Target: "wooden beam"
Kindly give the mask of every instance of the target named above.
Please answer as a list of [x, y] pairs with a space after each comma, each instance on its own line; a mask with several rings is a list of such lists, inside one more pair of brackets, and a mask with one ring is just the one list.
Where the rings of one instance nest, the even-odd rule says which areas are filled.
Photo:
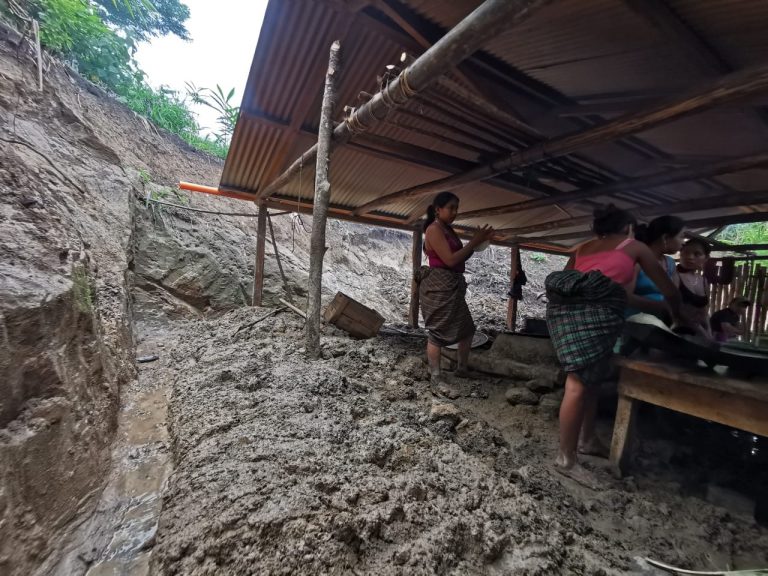
[[458, 215], [458, 220], [508, 214], [556, 204], [560, 205], [587, 199], [596, 199], [600, 197], [611, 196], [624, 192], [633, 191], [681, 182], [694, 180], [756, 168], [768, 166], [768, 151], [759, 154], [737, 159], [728, 159], [723, 161], [666, 171], [624, 180], [585, 190], [578, 190], [512, 204], [462, 213]]
[[725, 243], [720, 243], [723, 247], [727, 246], [727, 249], [731, 251], [740, 252], [753, 251], [768, 250], [768, 243], [745, 244], [739, 245], [729, 245]]
[[[402, 6], [398, 5], [387, 0], [373, 0], [372, 5], [398, 26], [424, 50], [431, 48], [434, 43], [427, 38], [415, 25], [411, 23], [406, 15], [402, 12]], [[466, 82], [472, 84], [471, 80], [464, 75], [461, 71], [457, 70], [456, 74]]]
[[338, 79], [340, 72], [340, 44], [338, 40], [331, 45], [325, 83], [318, 136], [312, 226], [310, 245], [310, 260], [306, 331], [306, 350], [308, 357], [315, 359], [320, 358], [320, 331], [323, 258], [326, 250], [326, 223], [330, 198], [331, 188], [328, 176], [333, 128], [334, 105], [337, 98], [336, 94]]
[[409, 326], [415, 328], [419, 328], [419, 285], [416, 281], [416, 274], [419, 272], [422, 265], [423, 243], [423, 236], [422, 225], [419, 223], [414, 229], [412, 235], [412, 269], [411, 290], [409, 310]]
[[[748, 192], [704, 197], [672, 203], [648, 206], [638, 208], [630, 210], [635, 216], [642, 219], [668, 214], [678, 214], [732, 207], [745, 206], [768, 203], [768, 190], [764, 191]], [[572, 218], [551, 221], [523, 227], [500, 229], [496, 231], [497, 234], [509, 237], [562, 228], [572, 227], [590, 224], [594, 216], [580, 216]]]
[[637, 114], [632, 114], [554, 139], [505, 156], [473, 170], [405, 189], [385, 196], [361, 206], [355, 213], [361, 214], [406, 198], [417, 197], [455, 188], [462, 185], [482, 180], [505, 171], [522, 167], [555, 157], [566, 155], [589, 146], [610, 142], [721, 104], [768, 90], [768, 65], [732, 74], [694, 90], [680, 98]]
[[511, 255], [510, 258], [510, 291], [507, 308], [506, 323], [507, 330], [514, 332], [516, 328], [518, 309], [518, 300], [512, 296], [512, 292], [515, 280], [517, 276], [520, 259], [520, 251], [519, 246], [515, 245], [510, 248]]
[[[538, 8], [546, 4], [551, 0], [486, 0], [484, 2], [374, 96], [358, 108], [343, 122], [335, 128], [331, 148], [343, 144], [349, 140], [353, 134], [365, 131], [378, 123], [391, 109], [401, 107], [410, 101], [413, 96], [468, 57], [492, 37], [526, 19]], [[303, 165], [310, 164], [316, 157], [318, 145], [314, 145], [299, 158], [278, 178], [257, 193], [259, 198], [266, 198], [276, 193], [296, 176]]]
[[[763, 222], [768, 221], [768, 212], [755, 212], [751, 213], [747, 213], [706, 218], [685, 221], [686, 228], [696, 229], [699, 228], [713, 228], [726, 225], [742, 223]], [[551, 243], [556, 241], [577, 239], [587, 237], [593, 234], [590, 230], [585, 230], [562, 233], [529, 238], [518, 238], [516, 234], [511, 234], [505, 235], [506, 230], [500, 230], [496, 233], [501, 237], [506, 237], [507, 242], [513, 242], [517, 241], [524, 242], [546, 241]], [[567, 225], [568, 227], [586, 224], [588, 222], [579, 222]], [[534, 233], [530, 231], [527, 233]]]
[[[735, 69], [704, 37], [699, 34], [664, 0], [624, 0], [628, 5], [660, 31], [665, 40], [670, 43], [679, 51], [688, 55], [690, 61], [697, 63], [702, 70], [716, 76], [733, 73]], [[763, 123], [768, 123], [768, 114], [762, 109], [756, 109], [756, 114]]]
[[[450, 173], [458, 167], [469, 167], [478, 166], [477, 163], [412, 144], [395, 140], [375, 134], [366, 133], [355, 137], [348, 145], [357, 151], [369, 154], [382, 153], [385, 158], [401, 161]], [[523, 177], [515, 175], [504, 175], [489, 179], [488, 183], [495, 187], [529, 197], [538, 198], [557, 192], [555, 188], [536, 183], [527, 183]]]
[[266, 205], [260, 204], [258, 209], [257, 232], [257, 238], [253, 286], [252, 293], [252, 306], [262, 306], [263, 296], [264, 266], [266, 229], [268, 209]]

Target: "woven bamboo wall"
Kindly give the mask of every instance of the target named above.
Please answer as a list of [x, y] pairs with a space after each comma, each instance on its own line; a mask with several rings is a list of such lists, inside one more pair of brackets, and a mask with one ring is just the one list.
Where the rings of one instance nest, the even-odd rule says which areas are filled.
[[[745, 341], [754, 341], [759, 334], [764, 338], [768, 337], [768, 295], [766, 291], [768, 272], [766, 265], [755, 262], [746, 261], [736, 263], [732, 282], [727, 285], [713, 285], [710, 290], [710, 300], [709, 311], [710, 315], [719, 310], [727, 307], [731, 300], [737, 296], [744, 296], [754, 303], [747, 311], [743, 320], [746, 326]], [[723, 265], [719, 262], [718, 269]]]

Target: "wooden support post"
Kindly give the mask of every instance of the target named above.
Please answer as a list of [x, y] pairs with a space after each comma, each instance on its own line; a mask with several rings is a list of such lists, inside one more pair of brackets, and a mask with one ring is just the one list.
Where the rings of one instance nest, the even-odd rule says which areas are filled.
[[311, 235], [309, 283], [306, 331], [306, 351], [309, 358], [318, 358], [320, 354], [320, 329], [322, 273], [323, 259], [326, 248], [326, 223], [330, 198], [330, 184], [328, 180], [328, 171], [333, 131], [333, 118], [336, 95], [336, 86], [339, 73], [340, 55], [340, 41], [334, 41], [330, 49], [329, 63], [325, 81], [318, 137], [314, 199], [313, 206], [313, 222]]
[[420, 270], [422, 263], [422, 254], [423, 236], [422, 225], [419, 223], [414, 229], [413, 233], [412, 248], [412, 270], [413, 274], [411, 284], [411, 292], [409, 312], [409, 326], [415, 328], [419, 328], [419, 286], [415, 278], [416, 273]]
[[618, 402], [613, 435], [610, 450], [610, 463], [614, 473], [618, 476], [622, 476], [628, 469], [631, 457], [631, 448], [633, 440], [637, 409], [637, 401], [620, 394]]
[[515, 279], [516, 279], [520, 260], [520, 253], [519, 246], [516, 245], [511, 247], [510, 270], [510, 296], [508, 301], [506, 325], [509, 331], [515, 331], [516, 327], [517, 317], [518, 303], [517, 299], [513, 296], [512, 291]]
[[266, 236], [267, 213], [268, 209], [265, 204], [260, 204], [258, 210], [256, 255], [255, 259], [254, 280], [252, 294], [252, 306], [262, 306], [263, 289], [264, 269], [265, 244]]

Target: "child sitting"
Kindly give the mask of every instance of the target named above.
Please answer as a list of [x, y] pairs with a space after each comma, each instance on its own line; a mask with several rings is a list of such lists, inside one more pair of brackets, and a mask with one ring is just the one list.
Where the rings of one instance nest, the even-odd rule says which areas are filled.
[[732, 338], [742, 335], [744, 331], [741, 325], [741, 317], [749, 306], [751, 305], [751, 301], [742, 296], [737, 296], [731, 302], [727, 308], [719, 311], [712, 315], [710, 322], [711, 328], [716, 340], [720, 342], [724, 342]]
[[703, 337], [708, 339], [712, 338], [707, 309], [709, 301], [709, 285], [702, 273], [711, 250], [709, 244], [702, 239], [692, 238], [683, 245], [680, 251], [680, 262], [677, 267], [681, 299], [680, 316], [675, 332]]

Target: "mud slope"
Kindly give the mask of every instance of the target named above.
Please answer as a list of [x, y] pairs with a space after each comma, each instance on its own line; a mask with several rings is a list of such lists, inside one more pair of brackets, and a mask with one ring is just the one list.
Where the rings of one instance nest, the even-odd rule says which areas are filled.
[[591, 492], [552, 472], [557, 427], [550, 407], [510, 406], [503, 399], [508, 382], [492, 379], [454, 381], [458, 397], [452, 402], [432, 397], [421, 360], [423, 342], [381, 338], [360, 343], [327, 327], [323, 340], [323, 361], [307, 362], [301, 350], [301, 322], [285, 312], [262, 320], [268, 309], [234, 310], [212, 321], [183, 322], [167, 328], [166, 342], [174, 342], [166, 366], [173, 381], [168, 415], [174, 468], [165, 496], [153, 561], [156, 575], [244, 574], [495, 574], [538, 575], [657, 574], [642, 567], [635, 558], [646, 555], [691, 568], [754, 567], [768, 564], [768, 530], [683, 492], [686, 476], [707, 473], [695, 464], [678, 470], [657, 458], [661, 448], [651, 446], [639, 477], [616, 482], [594, 461], [592, 465], [605, 487]]

